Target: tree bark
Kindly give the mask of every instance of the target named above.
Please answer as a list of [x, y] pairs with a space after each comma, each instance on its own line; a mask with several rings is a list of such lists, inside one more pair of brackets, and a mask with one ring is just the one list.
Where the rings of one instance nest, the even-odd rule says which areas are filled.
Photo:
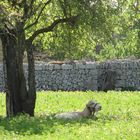
[[[30, 72], [29, 73], [29, 79], [28, 83], [29, 87], [29, 90], [27, 90], [26, 82], [24, 74], [23, 65], [23, 54], [24, 54], [25, 42], [24, 35], [20, 34], [17, 35], [15, 31], [13, 30], [9, 30], [7, 34], [7, 32], [4, 32], [3, 36], [1, 36], [2, 43], [3, 47], [4, 61], [5, 78], [6, 105], [7, 117], [15, 116], [16, 115], [20, 113], [26, 113], [32, 116], [34, 115], [35, 101], [36, 97], [34, 71], [34, 62], [32, 65], [33, 59], [30, 59], [33, 57], [32, 52], [32, 50], [30, 50], [29, 63], [30, 61], [29, 68]], [[32, 73], [33, 71], [33, 75]], [[32, 79], [33, 77], [33, 81]]]
[[[34, 111], [36, 98], [36, 89], [35, 84], [36, 86], [35, 81], [35, 71], [34, 60], [33, 49], [33, 45], [31, 43], [30, 41], [30, 43], [26, 43], [27, 45], [27, 51], [28, 67], [28, 99], [24, 107], [26, 108], [24, 109], [29, 109], [25, 111], [30, 113], [29, 114], [33, 116], [34, 115]], [[31, 107], [28, 107], [29, 106]]]

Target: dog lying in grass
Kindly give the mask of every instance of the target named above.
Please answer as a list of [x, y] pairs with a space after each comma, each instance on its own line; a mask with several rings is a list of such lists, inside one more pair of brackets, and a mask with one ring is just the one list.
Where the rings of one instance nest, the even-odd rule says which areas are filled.
[[86, 106], [83, 111], [79, 112], [69, 112], [57, 114], [56, 113], [55, 118], [62, 119], [78, 119], [83, 117], [87, 117], [94, 116], [96, 112], [100, 111], [102, 107], [101, 106], [100, 104], [93, 100], [90, 100], [86, 105]]

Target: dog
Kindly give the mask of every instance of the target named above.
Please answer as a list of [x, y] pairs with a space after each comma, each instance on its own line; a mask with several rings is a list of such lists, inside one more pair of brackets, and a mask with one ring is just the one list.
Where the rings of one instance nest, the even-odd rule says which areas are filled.
[[83, 111], [79, 112], [78, 111], [76, 112], [69, 112], [57, 114], [56, 113], [55, 118], [60, 119], [77, 119], [81, 118], [85, 117], [83, 118], [87, 117], [94, 116], [96, 112], [100, 111], [102, 108], [100, 104], [93, 100], [90, 100], [86, 105], [86, 106]]

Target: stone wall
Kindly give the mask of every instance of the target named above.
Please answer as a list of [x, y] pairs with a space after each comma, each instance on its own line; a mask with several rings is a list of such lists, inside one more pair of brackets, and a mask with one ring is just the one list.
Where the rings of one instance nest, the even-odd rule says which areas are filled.
[[[89, 62], [81, 63], [59, 64], [52, 64], [44, 63], [36, 64], [35, 66], [36, 80], [36, 84], [37, 90], [89, 90], [98, 90], [103, 84], [104, 78], [103, 74], [107, 71], [115, 71], [117, 75], [116, 74], [115, 83], [115, 89], [123, 89], [121, 88], [127, 89], [132, 88], [136, 90], [140, 90], [140, 60], [117, 60], [115, 61], [109, 61], [102, 63]], [[0, 65], [0, 89], [2, 92], [4, 85], [3, 79], [2, 65]], [[27, 78], [27, 64], [24, 65], [24, 66], [26, 78]]]
[[3, 70], [3, 66], [4, 65], [0, 64], [0, 91], [3, 91], [4, 89], [4, 79]]
[[[51, 90], [90, 90], [96, 90], [97, 88], [97, 68], [96, 70], [97, 64], [93, 63], [87, 63], [86, 65], [84, 64], [76, 63], [74, 64], [61, 64], [63, 65], [57, 64], [46, 64], [36, 65], [36, 81], [37, 87], [38, 89]], [[92, 82], [92, 86], [91, 84]]]
[[140, 90], [140, 59], [137, 60], [123, 60], [109, 61], [102, 63], [101, 62], [99, 66], [98, 67], [98, 87], [100, 87], [100, 85], [104, 82], [102, 82], [103, 80], [101, 75], [106, 71], [110, 71], [108, 70], [115, 71], [116, 73], [116, 77], [115, 88], [117, 89], [136, 90]]
[[0, 64], [2, 62], [3, 58], [2, 47], [2, 43], [0, 38]]

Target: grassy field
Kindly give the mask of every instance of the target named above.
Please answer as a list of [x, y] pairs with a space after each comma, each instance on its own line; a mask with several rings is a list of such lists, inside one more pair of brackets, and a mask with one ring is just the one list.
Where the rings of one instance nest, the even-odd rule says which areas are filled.
[[[23, 116], [19, 116], [14, 118], [8, 119], [5, 118], [5, 95], [0, 93], [0, 140], [60, 140], [140, 140], [140, 92], [115, 92], [111, 91], [106, 93], [100, 92], [88, 92], [41, 92], [37, 94], [36, 111], [35, 117]], [[71, 111], [76, 110], [82, 110], [85, 106], [89, 99], [95, 99], [101, 103], [103, 109], [99, 113], [97, 119], [90, 118], [75, 120], [59, 120], [54, 118], [53, 116], [55, 113]]]

